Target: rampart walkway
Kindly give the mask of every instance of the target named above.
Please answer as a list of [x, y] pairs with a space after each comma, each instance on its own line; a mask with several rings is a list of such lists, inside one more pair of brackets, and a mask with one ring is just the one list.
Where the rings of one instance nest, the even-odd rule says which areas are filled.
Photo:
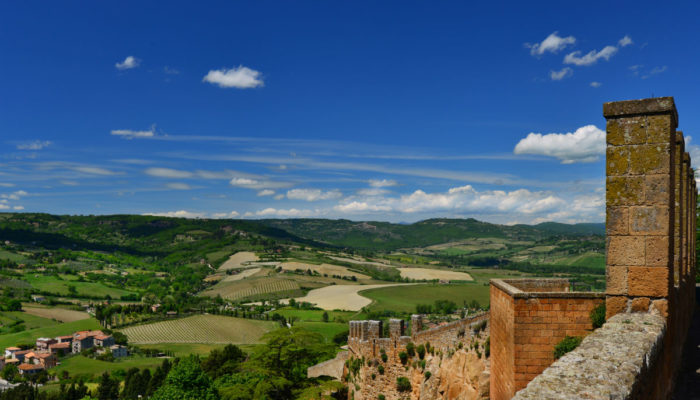
[[693, 318], [684, 350], [683, 355], [683, 363], [679, 373], [675, 391], [673, 397], [674, 400], [700, 400], [700, 285], [696, 285], [696, 303]]

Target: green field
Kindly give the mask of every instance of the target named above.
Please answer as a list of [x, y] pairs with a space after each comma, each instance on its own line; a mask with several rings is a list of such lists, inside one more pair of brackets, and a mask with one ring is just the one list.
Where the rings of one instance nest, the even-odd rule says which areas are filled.
[[360, 294], [373, 300], [373, 302], [369, 307], [370, 311], [376, 311], [389, 310], [397, 312], [415, 313], [417, 304], [432, 304], [437, 300], [450, 300], [455, 302], [458, 306], [462, 306], [466, 302], [476, 300], [483, 306], [489, 305], [489, 286], [482, 283], [469, 283], [467, 284], [450, 284], [444, 285], [436, 284], [432, 284], [409, 286], [399, 286], [375, 289], [360, 292]]
[[23, 263], [29, 261], [26, 257], [21, 254], [19, 254], [2, 249], [0, 249], [0, 259], [4, 259], [12, 261], [19, 263]]
[[84, 377], [87, 379], [94, 379], [98, 377], [105, 371], [126, 370], [133, 367], [142, 368], [149, 368], [153, 369], [162, 364], [163, 359], [159, 358], [150, 358], [135, 356], [113, 362], [102, 361], [77, 355], [62, 359], [60, 365], [50, 370], [59, 376], [64, 371], [68, 371], [71, 377]]
[[59, 277], [52, 275], [45, 275], [30, 273], [24, 275], [24, 279], [32, 285], [36, 289], [53, 293], [65, 296], [69, 294], [68, 285], [75, 286], [78, 295], [97, 296], [105, 297], [108, 295], [112, 298], [118, 299], [122, 296], [127, 295], [134, 294], [135, 292], [118, 288], [112, 288], [98, 282], [80, 282], [76, 281], [77, 277], [68, 275], [62, 275]]
[[12, 334], [0, 335], [0, 349], [16, 345], [20, 343], [33, 343], [38, 337], [52, 337], [71, 334], [76, 331], [85, 330], [92, 330], [101, 329], [99, 323], [93, 318], [66, 323], [56, 324], [51, 326], [28, 330]]
[[119, 330], [128, 336], [129, 342], [139, 344], [153, 344], [156, 349], [162, 343], [203, 343], [207, 344], [224, 343], [234, 343], [251, 344], [258, 343], [260, 338], [265, 333], [275, 329], [280, 326], [274, 322], [262, 321], [215, 315], [197, 315], [189, 317], [127, 327]]
[[48, 327], [60, 324], [60, 322], [50, 319], [36, 316], [22, 312], [16, 311], [11, 312], [0, 312], [0, 323], [3, 325], [7, 325], [12, 323], [14, 321], [23, 320], [24, 327], [29, 330], [34, 329]]
[[222, 281], [201, 293], [202, 295], [214, 297], [220, 294], [222, 298], [230, 300], [242, 300], [246, 299], [250, 300], [267, 299], [304, 296], [304, 293], [296, 280], [277, 277], [261, 277], [259, 278], [252, 278], [235, 281]]
[[208, 354], [215, 349], [220, 349], [226, 346], [226, 344], [218, 343], [213, 343], [209, 344], [205, 343], [161, 343], [157, 344], [138, 345], [139, 348], [146, 349], [156, 349], [165, 352], [172, 352], [176, 358], [192, 354], [204, 356]]
[[272, 313], [277, 313], [288, 319], [292, 317], [296, 318], [299, 322], [321, 322], [323, 321], [322, 317], [324, 312], [327, 312], [329, 317], [330, 322], [336, 321], [341, 322], [365, 318], [360, 312], [336, 311], [312, 310], [308, 310], [288, 308], [283, 308], [275, 311]]
[[326, 342], [330, 342], [337, 333], [349, 330], [349, 323], [336, 323], [330, 322], [326, 323], [322, 322], [298, 322], [293, 325], [299, 327], [315, 332], [320, 333], [326, 340]]

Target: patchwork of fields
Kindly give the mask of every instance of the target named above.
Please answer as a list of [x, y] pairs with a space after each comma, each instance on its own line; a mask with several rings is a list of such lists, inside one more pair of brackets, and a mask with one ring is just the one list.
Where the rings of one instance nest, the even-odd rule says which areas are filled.
[[255, 299], [267, 295], [271, 298], [289, 297], [301, 294], [301, 287], [295, 280], [280, 278], [282, 277], [262, 277], [260, 278], [255, 278], [230, 281], [223, 280], [212, 287], [202, 292], [202, 295], [213, 297], [220, 295], [223, 299], [232, 300]]
[[266, 333], [279, 327], [278, 323], [214, 315], [197, 315], [184, 318], [128, 327], [120, 330], [128, 337], [130, 343], [139, 344], [178, 343], [222, 343], [249, 344], [258, 343], [261, 336]]

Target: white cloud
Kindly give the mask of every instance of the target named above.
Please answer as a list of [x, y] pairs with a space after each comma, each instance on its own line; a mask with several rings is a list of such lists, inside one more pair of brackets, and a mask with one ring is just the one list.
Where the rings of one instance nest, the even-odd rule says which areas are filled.
[[28, 193], [27, 192], [23, 190], [19, 190], [9, 194], [4, 194], [0, 195], [0, 198], [4, 199], [15, 200], [20, 200], [22, 196], [23, 197], [28, 195]]
[[5, 204], [1, 203], [0, 204], [0, 210], [5, 210], [10, 208], [11, 207]]
[[285, 198], [284, 194], [277, 194], [279, 195], [275, 195], [274, 198], [276, 200], [281, 200]]
[[245, 177], [235, 177], [230, 180], [230, 185], [249, 189], [265, 189], [282, 188], [291, 186], [291, 184], [287, 182], [280, 182], [272, 181], [265, 179], [260, 179]]
[[265, 189], [260, 191], [257, 194], [257, 196], [263, 197], [264, 196], [271, 196], [275, 194], [275, 190]]
[[605, 153], [605, 132], [592, 125], [588, 125], [577, 129], [574, 133], [552, 133], [544, 135], [539, 133], [530, 133], [515, 146], [514, 154], [526, 154], [543, 155], [558, 158], [565, 164], [580, 162], [592, 162], [598, 160], [599, 157]]
[[314, 201], [336, 199], [342, 197], [342, 193], [336, 189], [328, 191], [323, 191], [319, 189], [294, 189], [287, 191], [287, 198], [294, 200], [302, 200], [311, 202]]
[[571, 64], [579, 66], [589, 66], [595, 64], [599, 59], [603, 59], [608, 60], [618, 51], [617, 47], [613, 46], [605, 46], [603, 49], [597, 52], [594, 50], [581, 57], [581, 51], [575, 51], [566, 55], [564, 59], [564, 64]]
[[4, 183], [0, 182], [0, 187], [12, 187], [16, 186], [15, 184], [11, 183]]
[[40, 150], [51, 145], [52, 143], [53, 142], [49, 141], [34, 140], [34, 141], [22, 143], [17, 145], [16, 148], [20, 150]]
[[154, 168], [149, 168], [144, 171], [147, 175], [156, 177], [169, 178], [190, 178], [194, 175], [192, 172], [167, 168], [153, 167]]
[[58, 182], [66, 186], [79, 186], [79, 182], [71, 180], [62, 180]]
[[590, 83], [590, 86], [596, 88], [600, 87], [601, 85], [602, 87], [602, 83], [600, 82], [594, 81]]
[[116, 68], [120, 70], [126, 70], [138, 67], [140, 64], [141, 60], [132, 56], [128, 56], [121, 62], [117, 62], [115, 65]]
[[378, 188], [385, 187], [391, 187], [396, 186], [398, 185], [397, 181], [384, 179], [380, 180], [370, 179], [368, 184], [372, 187]]
[[216, 213], [212, 214], [213, 219], [214, 218], [221, 219], [236, 218], [240, 216], [240, 215], [241, 214], [236, 211], [232, 211], [229, 213]]
[[199, 212], [192, 212], [184, 210], [180, 210], [176, 211], [165, 212], [145, 213], [141, 215], [156, 216], [167, 217], [186, 218], [193, 219], [206, 218], [206, 214]]
[[23, 210], [24, 210], [24, 207], [20, 205], [21, 206], [13, 206], [13, 209], [18, 211]]
[[652, 76], [658, 74], [665, 72], [667, 70], [667, 66], [661, 66], [659, 67], [655, 67], [650, 70], [649, 73], [646, 74], [641, 77], [643, 79], [647, 79]]
[[531, 51], [531, 55], [536, 56], [540, 56], [547, 52], [556, 53], [561, 50], [570, 45], [574, 44], [576, 40], [574, 36], [562, 37], [558, 36], [558, 32], [555, 31], [546, 38], [540, 43], [532, 44], [526, 44], [526, 47], [529, 47]]
[[181, 183], [173, 182], [174, 183], [170, 183], [166, 184], [166, 187], [176, 190], [191, 190], [192, 188], [191, 186], [185, 183]]
[[117, 173], [113, 171], [98, 167], [84, 166], [75, 166], [70, 169], [75, 171], [85, 173], [85, 174], [96, 175], [107, 176], [116, 175]]
[[626, 34], [623, 38], [618, 41], [618, 45], [621, 47], [625, 47], [629, 45], [633, 44], [632, 38], [627, 35]]
[[110, 134], [115, 136], [119, 136], [126, 139], [143, 138], [149, 138], [155, 136], [154, 127], [152, 127], [151, 130], [143, 131], [138, 131], [126, 129], [122, 129], [112, 130]]
[[573, 71], [570, 67], [565, 67], [559, 71], [550, 71], [550, 77], [551, 79], [556, 81], [561, 80], [569, 76], [573, 75]]
[[348, 213], [369, 212], [390, 211], [393, 209], [387, 205], [380, 205], [372, 204], [365, 202], [351, 201], [353, 202], [338, 205], [334, 207], [335, 210], [344, 213]]
[[285, 209], [268, 208], [254, 212], [248, 212], [243, 216], [248, 217], [270, 217], [293, 218], [300, 218], [313, 216], [318, 215], [319, 211], [304, 209], [295, 209], [297, 208]]
[[203, 78], [203, 81], [211, 83], [223, 88], [234, 88], [243, 89], [259, 87], [264, 85], [260, 72], [241, 65], [239, 67], [235, 67], [230, 69], [210, 70], [207, 75]]

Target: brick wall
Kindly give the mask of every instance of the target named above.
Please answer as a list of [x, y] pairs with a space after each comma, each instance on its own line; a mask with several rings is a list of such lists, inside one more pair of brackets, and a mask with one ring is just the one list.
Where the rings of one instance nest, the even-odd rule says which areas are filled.
[[565, 279], [514, 279], [510, 280], [491, 280], [491, 311], [492, 319], [491, 334], [492, 358], [491, 399], [497, 400], [510, 398], [549, 366], [554, 360], [553, 349], [565, 336], [585, 336], [593, 330], [590, 315], [592, 309], [606, 301], [603, 293], [592, 293], [569, 292], [569, 282]]

